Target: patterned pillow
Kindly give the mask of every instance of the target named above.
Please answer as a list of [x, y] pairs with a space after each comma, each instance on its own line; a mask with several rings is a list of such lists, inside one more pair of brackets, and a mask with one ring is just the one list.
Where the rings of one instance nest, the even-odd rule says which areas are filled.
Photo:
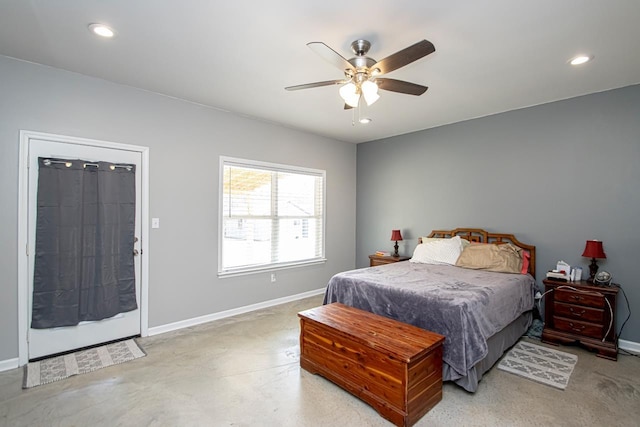
[[436, 264], [444, 264], [455, 265], [456, 262], [463, 248], [461, 240], [463, 240], [458, 236], [448, 239], [430, 240], [417, 246], [410, 261], [415, 263]]

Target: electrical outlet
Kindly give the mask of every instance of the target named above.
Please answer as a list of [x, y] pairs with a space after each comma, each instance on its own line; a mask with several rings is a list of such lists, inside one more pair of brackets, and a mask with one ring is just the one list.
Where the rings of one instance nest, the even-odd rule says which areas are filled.
[[271, 273], [271, 282], [273, 282], [271, 283], [276, 282], [276, 275], [275, 273]]

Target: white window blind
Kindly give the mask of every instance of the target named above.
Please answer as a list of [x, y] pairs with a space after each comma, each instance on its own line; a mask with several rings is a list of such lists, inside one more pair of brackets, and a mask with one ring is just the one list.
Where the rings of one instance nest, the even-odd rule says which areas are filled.
[[221, 157], [221, 165], [219, 267], [219, 276], [324, 261], [324, 171], [246, 160]]

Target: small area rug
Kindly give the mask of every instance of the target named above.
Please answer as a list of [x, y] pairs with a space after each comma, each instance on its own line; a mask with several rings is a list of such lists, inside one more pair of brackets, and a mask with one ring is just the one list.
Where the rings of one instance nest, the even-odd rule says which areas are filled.
[[498, 365], [498, 369], [505, 371], [563, 390], [567, 387], [571, 374], [577, 362], [578, 356], [534, 344], [524, 341], [520, 341], [511, 349]]
[[102, 368], [136, 359], [146, 355], [133, 339], [116, 342], [67, 354], [29, 363], [25, 366], [23, 384], [23, 388], [29, 388], [61, 380], [71, 376], [91, 372]]

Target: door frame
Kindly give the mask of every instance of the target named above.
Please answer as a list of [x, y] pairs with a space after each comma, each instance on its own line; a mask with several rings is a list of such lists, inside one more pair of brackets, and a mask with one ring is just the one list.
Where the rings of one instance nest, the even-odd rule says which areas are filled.
[[149, 247], [148, 243], [149, 229], [149, 148], [144, 146], [132, 145], [92, 139], [60, 135], [24, 130], [20, 130], [19, 173], [18, 237], [18, 333], [19, 367], [28, 363], [28, 329], [29, 321], [28, 292], [29, 268], [28, 255], [29, 251], [28, 242], [28, 234], [29, 226], [28, 221], [29, 181], [29, 149], [31, 140], [36, 139], [64, 143], [137, 152], [141, 153], [141, 204], [140, 269], [141, 300], [140, 302], [141, 336], [148, 336], [148, 295]]

